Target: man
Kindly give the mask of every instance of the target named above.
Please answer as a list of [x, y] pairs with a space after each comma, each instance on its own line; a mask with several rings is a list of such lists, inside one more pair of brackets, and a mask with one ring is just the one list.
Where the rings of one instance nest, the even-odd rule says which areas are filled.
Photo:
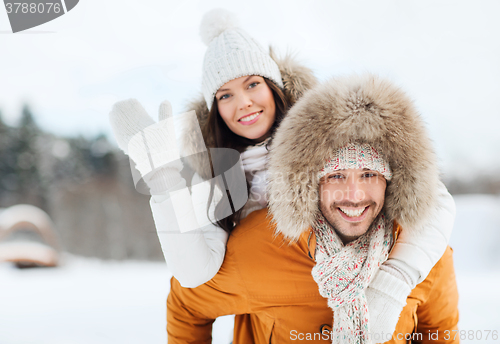
[[370, 319], [378, 316], [367, 311], [367, 298], [377, 298], [377, 290], [367, 291], [372, 280], [391, 285], [396, 281], [387, 273], [380, 272], [379, 267], [387, 258], [399, 233], [406, 228], [417, 228], [436, 204], [438, 180], [435, 158], [421, 121], [407, 97], [390, 83], [369, 77], [332, 80], [309, 91], [293, 108], [282, 123], [274, 139], [270, 162], [269, 199], [270, 218], [265, 210], [252, 213], [232, 232], [228, 242], [225, 260], [218, 274], [206, 284], [194, 289], [183, 289], [174, 278], [167, 303], [167, 329], [170, 343], [209, 343], [211, 339], [211, 324], [217, 316], [236, 313], [234, 343], [282, 343], [298, 341], [330, 343], [407, 342], [458, 343], [456, 333], [458, 318], [457, 301], [458, 297], [451, 254], [449, 247], [424, 281], [409, 294], [393, 334], [370, 333]]

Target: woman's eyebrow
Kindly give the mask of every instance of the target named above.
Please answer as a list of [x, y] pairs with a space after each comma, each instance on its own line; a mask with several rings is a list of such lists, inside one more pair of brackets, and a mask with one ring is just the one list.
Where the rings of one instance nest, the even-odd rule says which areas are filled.
[[[217, 93], [226, 91], [231, 90], [226, 88], [224, 89], [223, 88], [219, 89], [216, 93], [217, 95]], [[252, 76], [253, 78], [253, 75], [251, 75], [247, 77], [242, 83], [246, 83]]]

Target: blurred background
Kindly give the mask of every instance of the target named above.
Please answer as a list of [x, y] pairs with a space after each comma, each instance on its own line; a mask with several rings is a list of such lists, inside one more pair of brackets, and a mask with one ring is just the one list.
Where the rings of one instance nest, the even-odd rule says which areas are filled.
[[[70, 12], [52, 22], [12, 35], [5, 9], [0, 7], [0, 227], [0, 242], [9, 259], [24, 249], [29, 257], [22, 264], [0, 263], [0, 343], [165, 343], [165, 303], [170, 275], [163, 261], [147, 198], [134, 190], [128, 158], [117, 149], [107, 117], [114, 102], [136, 97], [156, 119], [159, 103], [168, 98], [177, 114], [187, 111], [186, 102], [201, 91], [201, 68], [205, 48], [197, 30], [204, 12], [219, 6], [237, 13], [240, 25], [264, 46], [273, 45], [279, 54], [294, 52], [321, 80], [350, 73], [374, 72], [393, 80], [412, 96], [425, 121], [438, 153], [443, 179], [457, 203], [457, 217], [451, 242], [460, 290], [461, 329], [477, 331], [500, 330], [500, 298], [496, 289], [500, 281], [500, 156], [497, 152], [500, 145], [500, 109], [497, 105], [500, 88], [500, 4], [496, 1], [387, 1], [240, 1], [152, 0], [83, 0]], [[230, 318], [218, 322], [213, 343], [227, 343]], [[498, 342], [485, 334], [480, 342]], [[25, 269], [38, 265], [55, 266], [51, 268]], [[15, 208], [26, 203], [34, 208]], [[27, 243], [22, 248], [11, 243]]]

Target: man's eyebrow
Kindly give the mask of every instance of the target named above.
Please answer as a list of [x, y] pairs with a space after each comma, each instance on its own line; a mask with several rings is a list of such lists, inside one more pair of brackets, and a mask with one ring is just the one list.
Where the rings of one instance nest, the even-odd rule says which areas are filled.
[[337, 171], [330, 172], [325, 175], [319, 179], [320, 182], [326, 180], [329, 176], [333, 175], [338, 174], [343, 171], [345, 170], [335, 170]]

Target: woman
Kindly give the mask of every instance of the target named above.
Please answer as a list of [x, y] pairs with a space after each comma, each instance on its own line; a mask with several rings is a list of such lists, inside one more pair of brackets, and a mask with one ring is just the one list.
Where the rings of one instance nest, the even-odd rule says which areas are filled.
[[[309, 88], [317, 83], [310, 70], [297, 64], [289, 57], [280, 61], [264, 51], [260, 45], [232, 22], [232, 14], [216, 9], [206, 14], [201, 25], [202, 36], [208, 47], [204, 60], [202, 89], [204, 97], [191, 103], [190, 107], [196, 111], [197, 119], [187, 123], [182, 139], [182, 149], [186, 152], [196, 152], [204, 144], [209, 148], [233, 148], [240, 152], [249, 188], [249, 199], [243, 208], [226, 217], [217, 215], [225, 209], [219, 200], [222, 194], [218, 188], [199, 188], [196, 195], [193, 187], [193, 200], [201, 199], [208, 209], [209, 217], [213, 223], [218, 218], [217, 225], [210, 224], [195, 232], [181, 233], [177, 230], [172, 201], [168, 196], [152, 196], [151, 207], [167, 264], [172, 273], [184, 287], [195, 287], [209, 280], [215, 275], [223, 261], [225, 246], [229, 233], [240, 220], [253, 211], [267, 206], [265, 194], [266, 157], [272, 134], [290, 106]], [[393, 253], [380, 269], [381, 273], [401, 282], [398, 288], [404, 289], [404, 300], [416, 284], [424, 279], [445, 250], [452, 229], [455, 209], [453, 200], [443, 185], [439, 205], [436, 211], [434, 223], [426, 223], [421, 238], [412, 238], [412, 247], [405, 245], [404, 237], [396, 243]], [[373, 288], [374, 296], [370, 313], [383, 315], [384, 321], [394, 323], [390, 325], [382, 322], [383, 329], [395, 325], [402, 307], [400, 300], [392, 302], [393, 288], [384, 283]], [[138, 103], [128, 101], [116, 104], [110, 115], [115, 134], [122, 148], [127, 147], [128, 141], [119, 137], [131, 137], [123, 134], [127, 119], [147, 116]], [[185, 157], [190, 155], [189, 164], [196, 172], [192, 180], [192, 186], [213, 178], [207, 156], [202, 154], [192, 155], [185, 153]], [[184, 188], [185, 184], [178, 172], [183, 166], [169, 167], [158, 172], [151, 180], [168, 186], [168, 192]], [[199, 122], [204, 142], [192, 138]], [[183, 218], [176, 217], [178, 222], [190, 221], [190, 215]], [[390, 301], [379, 302], [385, 298]]]
[[[181, 233], [184, 224], [192, 220], [192, 216], [177, 217], [168, 192], [185, 188], [187, 184], [178, 172], [184, 167], [177, 163], [156, 171], [153, 175], [143, 175], [148, 184], [164, 191], [167, 196], [155, 194], [151, 199], [151, 207], [161, 244], [169, 269], [184, 287], [195, 287], [211, 279], [222, 264], [228, 235], [238, 221], [253, 211], [266, 207], [265, 192], [265, 164], [270, 137], [288, 109], [303, 93], [317, 82], [311, 70], [299, 64], [290, 56], [280, 59], [267, 52], [244, 31], [235, 26], [232, 13], [214, 9], [205, 15], [201, 27], [202, 37], [209, 46], [204, 60], [203, 77], [203, 96], [190, 103], [188, 107], [194, 110], [197, 117], [188, 117], [183, 130], [181, 150], [195, 172], [191, 182], [193, 200], [202, 204], [196, 210], [198, 216], [207, 212], [207, 203], [211, 205], [207, 219], [198, 219], [202, 230]], [[210, 148], [232, 148], [242, 153], [241, 158], [250, 192], [249, 199], [245, 206], [226, 217], [217, 214], [225, 210], [220, 200], [222, 194], [219, 188], [211, 189], [210, 185], [202, 182], [212, 179], [211, 165], [207, 154], [190, 154], [200, 151], [199, 146]], [[147, 160], [147, 157], [135, 157], [131, 138], [141, 130], [155, 123], [136, 100], [128, 100], [117, 103], [110, 114], [111, 124], [120, 147], [140, 166], [139, 160]], [[160, 119], [168, 116], [170, 106], [164, 103], [160, 108]], [[202, 138], [195, 135], [198, 126], [201, 126]], [[245, 62], [241, 68], [234, 64], [234, 60]], [[165, 142], [165, 149], [173, 146]]]

